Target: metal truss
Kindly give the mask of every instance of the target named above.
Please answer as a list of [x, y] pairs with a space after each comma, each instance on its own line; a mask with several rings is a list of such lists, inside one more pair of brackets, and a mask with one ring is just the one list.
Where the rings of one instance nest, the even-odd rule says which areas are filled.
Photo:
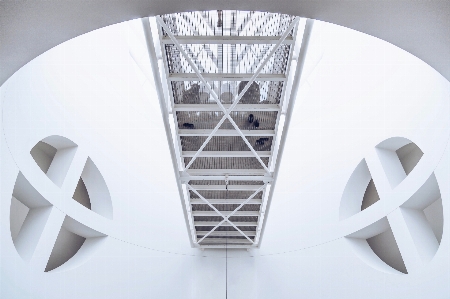
[[254, 245], [254, 241], [252, 240], [234, 224], [230, 220], [229, 218], [235, 214], [248, 202], [252, 199], [261, 191], [266, 188], [266, 184], [257, 189], [249, 198], [242, 203], [230, 213], [226, 216], [207, 200], [196, 190], [192, 188], [189, 184], [186, 184], [189, 189], [191, 190], [196, 194], [209, 206], [220, 216], [224, 219], [216, 225], [213, 229], [204, 235], [201, 239], [197, 241], [197, 244], [201, 243], [205, 238], [213, 232], [222, 224], [226, 221], [233, 227], [242, 235], [249, 241]]
[[[270, 186], [274, 183], [279, 162], [276, 158], [283, 129], [280, 122], [283, 105], [287, 105], [285, 87], [295, 81], [291, 77], [290, 66], [297, 57], [293, 54], [295, 47], [299, 47], [301, 40], [298, 29], [300, 18], [277, 14], [233, 11], [224, 11], [223, 20], [213, 11], [184, 13], [155, 17], [151, 32], [159, 37], [159, 43], [155, 43], [150, 30], [145, 31], [151, 59], [160, 104], [168, 109], [162, 109], [172, 155], [178, 184], [183, 186], [180, 190], [188, 229], [193, 246], [203, 248], [249, 248], [259, 246], [263, 224], [273, 190]], [[249, 104], [248, 95], [256, 89], [260, 98]], [[158, 50], [161, 56], [156, 59], [156, 54], [152, 54], [151, 47]], [[253, 114], [260, 120], [253, 123]], [[169, 119], [169, 113], [173, 118], [173, 123]], [[228, 90], [223, 92], [224, 83]], [[240, 70], [245, 65], [246, 71]], [[236, 86], [239, 82], [239, 92]]]
[[196, 154], [191, 159], [184, 171], [186, 171], [192, 164], [207, 144], [216, 133], [225, 120], [228, 119], [238, 133], [261, 164], [266, 171], [270, 173], [268, 168], [260, 158], [238, 126], [230, 115], [230, 114], [254, 81], [258, 76], [264, 67], [272, 57], [275, 52], [300, 19], [297, 16], [276, 44], [257, 69], [248, 82], [236, 98], [229, 109], [224, 108], [217, 95], [210, 85], [201, 74], [196, 65], [184, 50], [173, 34], [161, 18], [158, 15], [156, 18], [159, 24], [166, 32], [181, 53], [190, 65], [198, 77], [201, 82], [203, 82], [224, 114], [222, 118], [218, 123], [204, 142]]

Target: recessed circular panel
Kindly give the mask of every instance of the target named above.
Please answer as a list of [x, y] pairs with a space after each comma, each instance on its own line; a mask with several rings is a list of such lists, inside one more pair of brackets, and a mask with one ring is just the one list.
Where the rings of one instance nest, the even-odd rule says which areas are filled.
[[381, 205], [396, 193], [398, 185], [402, 183], [411, 184], [410, 188], [417, 191], [393, 211], [389, 212], [377, 221], [345, 237], [357, 255], [363, 259], [366, 263], [379, 270], [390, 273], [402, 273], [406, 274], [415, 271], [425, 262], [429, 262], [434, 256], [438, 249], [441, 241], [443, 228], [443, 210], [440, 189], [434, 173], [430, 173], [427, 180], [420, 186], [415, 186], [415, 180], [404, 180], [412, 173], [424, 154], [416, 144], [406, 138], [396, 137], [383, 141], [375, 147], [375, 154], [362, 160], [356, 167], [345, 188], [341, 202], [340, 211], [340, 219], [343, 220], [371, 208], [376, 204]]
[[15, 246], [20, 256], [34, 267], [47, 272], [57, 269], [66, 270], [81, 265], [105, 239], [107, 235], [100, 230], [85, 223], [84, 216], [80, 216], [78, 220], [75, 215], [87, 214], [82, 209], [89, 209], [88, 215], [95, 213], [112, 220], [113, 214], [111, 198], [105, 181], [91, 158], [78, 149], [78, 145], [63, 136], [50, 136], [40, 141], [31, 149], [30, 153], [39, 168], [57, 187], [66, 191], [73, 196], [62, 199], [67, 202], [65, 206], [72, 210], [70, 216], [57, 208], [39, 192], [35, 186], [38, 182], [35, 177], [27, 178], [22, 172], [18, 174], [12, 195], [10, 220], [11, 236]]

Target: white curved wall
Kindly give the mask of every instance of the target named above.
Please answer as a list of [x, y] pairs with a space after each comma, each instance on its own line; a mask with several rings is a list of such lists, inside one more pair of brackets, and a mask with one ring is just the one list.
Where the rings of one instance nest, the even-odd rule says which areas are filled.
[[3, 1], [0, 7], [0, 60], [2, 64], [0, 71], [0, 85], [21, 67], [39, 55], [63, 42], [96, 29], [132, 19], [174, 12], [225, 9], [256, 10], [286, 13], [333, 23], [351, 28], [385, 40], [413, 54], [432, 66], [446, 78], [450, 80], [450, 33], [450, 2], [441, 0], [414, 1], [392, 0], [388, 1], [368, 0], [327, 1], [289, 0], [276, 1], [266, 0], [249, 1], [231, 0], [227, 1], [211, 0], [192, 0], [188, 3], [175, 0], [136, 0], [132, 2], [124, 0], [116, 0], [112, 6], [111, 1], [101, 0], [92, 1], [76, 0], [62, 2], [57, 0], [35, 1]]
[[[199, 251], [190, 248], [170, 159], [162, 121], [154, 88], [130, 56], [129, 49], [147, 71], [148, 61], [144, 53], [140, 52], [139, 38], [124, 24], [104, 28], [65, 43], [38, 57], [18, 72], [0, 88], [2, 109], [0, 230], [1, 298], [106, 298], [145, 297], [172, 298], [225, 298], [225, 255], [228, 255], [228, 298], [290, 298], [294, 297], [321, 298], [446, 298], [450, 293], [447, 277], [450, 273], [448, 233], [446, 222], [449, 218], [450, 154], [447, 145], [449, 134], [449, 83], [425, 63], [382, 41], [339, 27], [318, 23], [311, 42], [306, 73], [296, 104], [270, 213], [261, 249], [253, 251]], [[444, 211], [444, 229], [442, 241], [434, 258], [407, 275], [389, 274], [375, 269], [358, 256], [344, 237], [398, 210], [404, 197], [394, 195], [412, 192], [434, 171], [439, 185]], [[17, 253], [10, 233], [10, 203], [15, 181], [19, 170], [54, 208], [55, 219], [62, 219], [67, 215], [86, 226], [94, 228], [108, 237], [95, 250], [87, 252], [88, 257], [62, 271], [44, 273], [38, 259], [27, 262]], [[393, 200], [373, 205], [360, 214], [341, 221], [339, 215], [342, 194], [351, 174], [361, 160], [370, 156], [375, 146], [384, 140], [396, 136], [409, 138], [423, 150], [424, 156], [393, 196]], [[114, 212], [111, 220], [91, 212], [73, 200], [67, 190], [57, 187], [41, 170], [29, 153], [37, 142], [51, 135], [65, 136], [77, 144], [79, 152], [91, 158], [103, 176], [110, 193]]]

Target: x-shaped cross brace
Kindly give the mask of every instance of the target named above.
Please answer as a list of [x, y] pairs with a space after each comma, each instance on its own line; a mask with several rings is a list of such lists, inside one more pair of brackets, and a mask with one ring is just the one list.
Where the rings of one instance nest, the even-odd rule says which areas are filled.
[[270, 175], [270, 171], [254, 149], [230, 115], [243, 96], [268, 62], [285, 39], [301, 18], [297, 16], [291, 23], [279, 40], [260, 65], [246, 85], [235, 99], [233, 103], [228, 110], [223, 106], [215, 92], [201, 74], [197, 67], [181, 46], [171, 31], [161, 18], [157, 15], [156, 19], [161, 27], [162, 26], [170, 38], [192, 68], [198, 77], [203, 83], [211, 94], [218, 105], [224, 114], [224, 115], [207, 138], [194, 156], [193, 156], [188, 164], [182, 172], [186, 172], [218, 130], [225, 120], [228, 119], [238, 133], [242, 138], [255, 157], [260, 163], [266, 172]]
[[202, 241], [209, 235], [226, 221], [230, 223], [235, 229], [245, 237], [254, 245], [254, 241], [252, 240], [233, 223], [228, 219], [231, 217], [256, 195], [264, 189], [267, 185], [267, 183], [265, 183], [247, 199], [242, 203], [227, 216], [224, 215], [197, 191], [188, 184], [186, 184], [187, 188], [191, 190], [220, 216], [224, 219], [223, 220], [219, 222], [216, 226], [198, 241], [197, 242], [198, 244]]

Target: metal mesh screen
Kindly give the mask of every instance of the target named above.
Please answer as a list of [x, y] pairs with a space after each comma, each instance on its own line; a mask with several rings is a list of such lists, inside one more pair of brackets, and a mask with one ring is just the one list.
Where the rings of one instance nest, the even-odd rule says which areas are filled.
[[[255, 72], [265, 57], [267, 56], [274, 46], [270, 44], [255, 44], [251, 45], [245, 44], [235, 44], [231, 45], [215, 44], [208, 45], [186, 44], [181, 46], [200, 72], [212, 74], [219, 73], [250, 74]], [[170, 74], [187, 73], [194, 73], [194, 70], [176, 46], [172, 44], [166, 44], [165, 49], [169, 72]], [[274, 54], [263, 68], [260, 74], [285, 74], [291, 46], [287, 44], [283, 44], [276, 50]]]
[[[237, 204], [213, 204], [214, 207], [220, 211], [233, 211], [240, 206]], [[259, 211], [261, 205], [257, 204], [245, 204], [238, 210], [241, 211]], [[205, 204], [197, 204], [192, 206], [192, 210], [195, 211], [214, 211], [209, 205]], [[197, 216], [200, 217], [202, 216]]]
[[[216, 231], [237, 231], [234, 227], [230, 226], [221, 226], [217, 228]], [[213, 226], [201, 226], [199, 225], [195, 227], [197, 231], [209, 231], [213, 229], [215, 227]], [[253, 226], [236, 226], [242, 231], [255, 231], [257, 227]]]
[[[294, 17], [289, 15], [265, 12], [228, 10], [226, 11], [202, 11], [188, 12], [169, 14], [162, 16], [163, 20], [175, 35], [184, 36], [277, 36], [282, 34], [290, 25]], [[163, 30], [163, 37], [167, 35]]]
[[[254, 192], [250, 191], [227, 191], [221, 190], [217, 191], [203, 190], [199, 190], [198, 193], [206, 199], [222, 199], [226, 198], [241, 199], [246, 199], [251, 196]], [[196, 195], [193, 191], [189, 191], [190, 193], [190, 197], [193, 198], [199, 198], [197, 194]], [[259, 192], [258, 194], [253, 197], [260, 200], [262, 197], [262, 192]]]

